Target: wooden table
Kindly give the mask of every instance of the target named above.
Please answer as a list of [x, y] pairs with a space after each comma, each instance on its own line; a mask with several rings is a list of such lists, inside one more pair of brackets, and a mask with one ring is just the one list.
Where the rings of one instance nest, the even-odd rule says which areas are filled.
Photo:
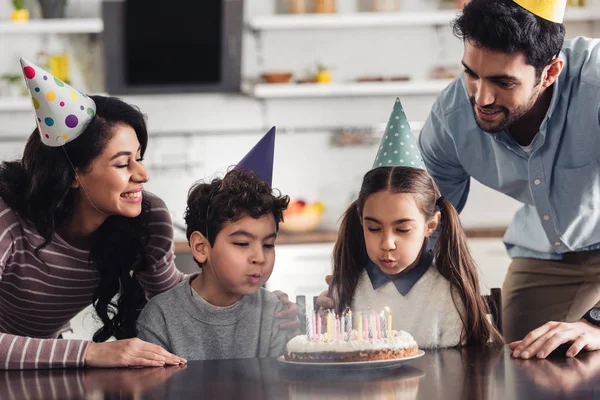
[[184, 367], [138, 369], [7, 371], [0, 374], [0, 399], [66, 399], [70, 398], [107, 399], [129, 398], [152, 399], [312, 399], [449, 399], [507, 399], [546, 400], [562, 398], [587, 400], [600, 397], [600, 352], [582, 354], [574, 359], [558, 357], [547, 360], [518, 360], [512, 359], [505, 348], [494, 350], [469, 349], [465, 350], [449, 349], [427, 352], [424, 356], [396, 368], [365, 370], [343, 370], [299, 368], [283, 365], [274, 359], [191, 361]]

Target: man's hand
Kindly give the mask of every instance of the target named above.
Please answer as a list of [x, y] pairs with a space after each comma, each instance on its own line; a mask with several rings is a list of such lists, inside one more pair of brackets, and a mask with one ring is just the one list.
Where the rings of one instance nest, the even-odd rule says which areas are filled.
[[536, 329], [531, 332], [522, 340], [511, 343], [509, 347], [513, 350], [512, 357], [519, 357], [524, 359], [528, 359], [534, 357], [541, 358], [545, 358], [560, 345], [567, 343], [572, 343], [567, 352], [567, 357], [574, 357], [582, 350], [592, 351], [595, 350], [600, 350], [600, 328], [592, 325], [584, 320], [572, 323], [558, 322], [549, 322]]
[[287, 308], [287, 310], [282, 311], [276, 314], [276, 318], [287, 320], [280, 324], [280, 328], [284, 330], [289, 330], [288, 337], [290, 339], [300, 334], [299, 328], [300, 326], [300, 322], [298, 316], [298, 306], [294, 303], [290, 301], [288, 296], [286, 293], [276, 290], [278, 291], [272, 291]]
[[600, 377], [600, 352], [591, 352], [582, 355], [576, 358], [568, 358], [563, 362], [558, 363], [550, 360], [515, 360], [518, 366], [518, 370], [524, 370], [526, 374], [530, 376], [535, 384], [556, 393], [567, 394], [578, 390], [583, 383], [593, 381], [597, 381]]

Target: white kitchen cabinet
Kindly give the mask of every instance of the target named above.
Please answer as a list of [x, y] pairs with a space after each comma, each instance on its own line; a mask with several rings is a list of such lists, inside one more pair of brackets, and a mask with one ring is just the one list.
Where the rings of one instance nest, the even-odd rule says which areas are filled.
[[469, 245], [472, 255], [478, 266], [480, 282], [484, 294], [488, 294], [490, 288], [501, 288], [511, 260], [507, 253], [501, 238], [470, 238]]
[[[332, 272], [332, 255], [334, 243], [325, 243], [321, 244], [291, 245], [281, 245], [277, 247], [276, 261], [273, 273], [266, 286], [270, 290], [281, 290], [287, 293], [293, 301], [297, 295], [306, 295], [307, 305], [312, 300], [312, 296], [316, 296], [327, 288], [324, 277]], [[483, 294], [489, 293], [489, 288], [501, 287], [511, 260], [506, 251], [501, 238], [473, 238], [468, 240], [472, 255], [477, 264]]]
[[287, 293], [292, 301], [295, 301], [297, 295], [305, 295], [307, 304], [308, 305], [312, 304], [312, 298], [328, 288], [325, 282], [325, 276], [331, 273], [332, 269], [332, 255], [334, 243], [326, 243], [299, 245], [281, 245], [276, 247], [276, 260], [274, 270], [265, 287], [269, 290], [281, 290]]

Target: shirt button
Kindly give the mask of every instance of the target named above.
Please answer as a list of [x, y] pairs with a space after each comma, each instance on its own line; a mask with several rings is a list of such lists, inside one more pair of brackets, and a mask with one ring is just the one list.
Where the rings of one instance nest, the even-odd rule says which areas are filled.
[[534, 182], [535, 185], [540, 185], [541, 182], [540, 179], [535, 179]]
[[558, 242], [558, 241], [553, 244], [557, 247], [561, 246], [561, 242]]
[[549, 221], [550, 219], [551, 218], [547, 215], [543, 216], [543, 218], [545, 221]]

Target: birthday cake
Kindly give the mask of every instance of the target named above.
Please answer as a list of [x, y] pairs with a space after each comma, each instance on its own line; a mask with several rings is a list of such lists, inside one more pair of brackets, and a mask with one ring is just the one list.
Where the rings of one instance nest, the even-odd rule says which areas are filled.
[[418, 354], [418, 345], [412, 336], [407, 332], [401, 330], [397, 331], [391, 329], [391, 315], [377, 315], [372, 313], [356, 316], [358, 323], [353, 330], [352, 317], [352, 312], [342, 316], [338, 316], [328, 312], [326, 319], [326, 332], [322, 332], [320, 316], [307, 316], [307, 335], [299, 335], [290, 340], [287, 345], [285, 360], [297, 362], [352, 362], [386, 360], [410, 357]]

